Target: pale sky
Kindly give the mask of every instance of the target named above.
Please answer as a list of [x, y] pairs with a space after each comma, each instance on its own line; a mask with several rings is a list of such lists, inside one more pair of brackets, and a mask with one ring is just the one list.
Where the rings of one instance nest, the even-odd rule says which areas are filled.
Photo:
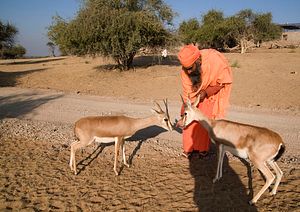
[[[71, 19], [75, 17], [78, 10], [79, 10], [81, 0], [0, 0], [0, 18], [4, 23], [9, 22], [17, 27], [19, 31], [16, 41], [27, 49], [27, 56], [47, 56], [49, 53], [46, 45], [49, 40], [47, 36], [47, 27], [51, 25], [53, 16], [58, 15], [66, 19]], [[300, 23], [300, 0], [215, 0], [164, 0], [179, 15], [173, 20], [176, 28], [183, 20], [187, 20], [191, 18], [196, 18], [200, 20], [202, 15], [211, 9], [215, 9], [223, 12], [225, 17], [233, 15], [244, 9], [251, 9], [257, 13], [262, 13], [271, 12], [273, 16], [273, 23]]]

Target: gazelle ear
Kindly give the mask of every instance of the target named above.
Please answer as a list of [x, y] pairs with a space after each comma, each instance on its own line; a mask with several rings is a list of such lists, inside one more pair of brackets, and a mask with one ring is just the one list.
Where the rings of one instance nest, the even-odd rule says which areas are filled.
[[185, 104], [184, 100], [181, 94], [180, 95], [181, 99], [183, 104]]
[[197, 106], [199, 104], [201, 96], [200, 95], [199, 93], [194, 103], [193, 102], [193, 106]]
[[190, 98], [190, 95], [188, 93], [187, 106], [189, 107], [193, 106], [192, 105]]
[[190, 99], [188, 97], [187, 101], [186, 105], [187, 103], [187, 106], [191, 107], [192, 105]]

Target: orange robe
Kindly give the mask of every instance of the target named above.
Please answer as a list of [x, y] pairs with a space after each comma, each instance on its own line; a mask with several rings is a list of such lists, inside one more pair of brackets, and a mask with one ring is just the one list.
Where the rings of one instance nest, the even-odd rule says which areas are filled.
[[[192, 91], [192, 82], [183, 70], [181, 70], [181, 75], [183, 90], [183, 97], [185, 101], [189, 98], [193, 103], [200, 90], [206, 90], [209, 86], [224, 85], [219, 92], [207, 98], [205, 98], [203, 102], [199, 103], [198, 108], [208, 117], [214, 119], [218, 118], [222, 118], [225, 116], [227, 107], [229, 106], [229, 99], [231, 91], [232, 79], [232, 75], [231, 68], [227, 60], [224, 55], [217, 51], [213, 49], [205, 49], [200, 51], [202, 60], [201, 69], [202, 83], [200, 87], [197, 91]], [[197, 150], [201, 152], [209, 150], [210, 142], [209, 138], [208, 133], [198, 122], [194, 121], [187, 127], [183, 131], [183, 148], [185, 152], [192, 152], [193, 150]]]

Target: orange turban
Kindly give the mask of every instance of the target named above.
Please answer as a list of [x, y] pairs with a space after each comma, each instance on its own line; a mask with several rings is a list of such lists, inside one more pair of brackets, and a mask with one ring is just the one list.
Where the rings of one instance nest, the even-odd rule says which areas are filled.
[[183, 67], [187, 67], [185, 68], [191, 67], [198, 58], [199, 58], [200, 54], [200, 50], [195, 46], [191, 44], [185, 46], [180, 50], [178, 54], [178, 58]]

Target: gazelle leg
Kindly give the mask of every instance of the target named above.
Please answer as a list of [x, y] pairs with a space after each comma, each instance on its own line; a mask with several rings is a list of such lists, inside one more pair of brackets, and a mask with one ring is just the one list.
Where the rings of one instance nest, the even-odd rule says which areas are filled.
[[225, 154], [224, 148], [223, 144], [219, 144], [221, 145], [218, 145], [218, 159], [217, 170], [215, 178], [213, 179], [213, 183], [214, 183], [222, 177], [222, 168], [223, 158]]
[[218, 151], [217, 153], [218, 157], [217, 164], [217, 171], [215, 176], [213, 180], [213, 184], [214, 183], [219, 179], [219, 172], [221, 159], [222, 149], [221, 145], [218, 145], [217, 147]]
[[77, 142], [76, 140], [75, 142], [71, 143], [70, 148], [71, 146], [70, 157], [69, 166], [72, 171], [73, 171], [73, 156], [74, 158], [73, 154], [74, 156], [73, 151], [74, 151], [72, 146], [73, 146], [74, 143]]
[[125, 148], [125, 142], [124, 138], [122, 138], [120, 143], [122, 144], [120, 145], [122, 149], [122, 152], [123, 162], [125, 166], [129, 167], [131, 166], [127, 163], [126, 159]]
[[116, 137], [115, 140], [115, 156], [114, 163], [114, 167], [113, 169], [116, 175], [120, 175], [119, 174], [117, 170], [117, 165], [119, 154], [120, 145], [120, 141], [121, 141], [119, 137]]
[[219, 174], [219, 180], [222, 176], [223, 164], [224, 158], [226, 151], [225, 146], [222, 144], [221, 143], [222, 148], [221, 146], [222, 150], [221, 153], [222, 151], [221, 160]]
[[77, 149], [76, 146], [78, 146], [78, 145], [80, 141], [76, 141], [72, 143], [71, 146], [70, 160], [69, 165], [71, 170], [75, 172], [75, 174], [77, 174], [76, 171], [76, 165], [75, 154]]
[[269, 164], [274, 170], [276, 174], [276, 180], [273, 188], [270, 194], [273, 195], [275, 195], [278, 187], [283, 175], [283, 173], [275, 161], [270, 161]]
[[77, 175], [76, 161], [75, 156], [76, 150], [82, 148], [86, 146], [93, 141], [89, 142], [77, 141], [71, 144], [71, 151], [70, 162], [69, 164], [72, 171], [74, 171], [75, 175]]
[[271, 185], [275, 178], [273, 174], [270, 170], [266, 165], [264, 161], [263, 163], [257, 164], [258, 163], [254, 164], [262, 173], [265, 176], [266, 180], [265, 184], [262, 188], [249, 203], [251, 205], [257, 202], [257, 201], [270, 185]]

